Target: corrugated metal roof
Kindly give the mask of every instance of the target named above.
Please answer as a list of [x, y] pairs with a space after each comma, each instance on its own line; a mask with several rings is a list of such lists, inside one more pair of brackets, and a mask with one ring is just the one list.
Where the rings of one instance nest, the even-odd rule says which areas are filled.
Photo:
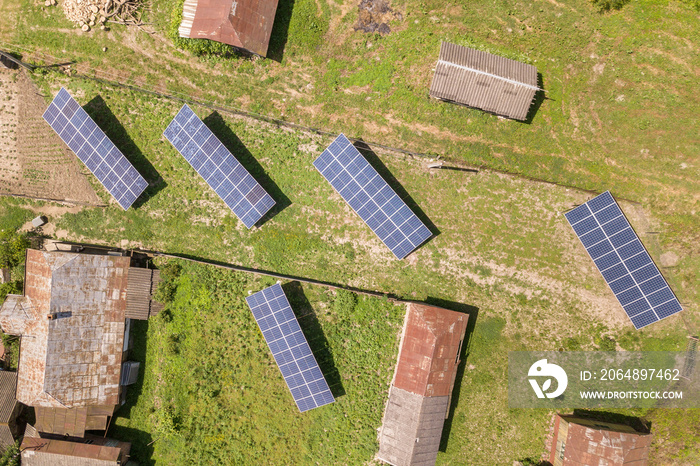
[[[568, 423], [568, 433], [564, 447], [562, 466], [646, 466], [648, 462], [649, 450], [653, 438], [651, 434], [637, 432], [629, 426], [588, 419], [584, 419], [566, 415], [559, 415], [559, 423]], [[556, 448], [555, 441], [552, 448]]]
[[430, 95], [440, 99], [452, 101], [518, 120], [525, 120], [538, 88], [537, 70], [534, 66], [447, 42], [442, 42], [439, 58], [430, 90]]
[[435, 463], [459, 361], [461, 347], [466, 331], [468, 315], [437, 307], [413, 303], [408, 304], [398, 361], [379, 437], [380, 447], [379, 458], [395, 466], [414, 465], [431, 465]]
[[461, 345], [465, 335], [469, 315], [436, 307], [412, 303], [408, 305], [403, 338], [393, 384], [397, 387], [424, 396], [450, 396], [457, 370]]
[[116, 405], [119, 400], [119, 381], [124, 333], [127, 275], [130, 259], [126, 257], [107, 256], [27, 250], [25, 296], [29, 306], [15, 312], [11, 318], [4, 306], [0, 315], [0, 326], [20, 326], [8, 321], [21, 322], [24, 329], [20, 350], [17, 391], [17, 399], [27, 405], [49, 407], [82, 407], [92, 405]]
[[15, 413], [15, 409], [17, 404], [16, 396], [17, 374], [16, 372], [4, 371], [0, 371], [0, 424], [8, 424]]
[[93, 406], [77, 408], [57, 408], [35, 407], [35, 411], [36, 423], [35, 427], [39, 432], [52, 434], [67, 435], [74, 437], [83, 437], [86, 430], [105, 430], [110, 416], [112, 416], [114, 409], [114, 405], [109, 406]]
[[123, 442], [117, 442], [117, 446], [108, 446], [104, 444], [115, 442], [108, 439], [103, 439], [91, 437], [88, 443], [77, 442], [44, 438], [25, 437], [20, 448], [22, 452], [21, 458], [23, 466], [112, 466], [121, 464], [129, 456], [130, 444]]
[[208, 39], [228, 44], [240, 48], [248, 50], [262, 56], [266, 56], [278, 3], [276, 0], [185, 0], [183, 10], [183, 19], [178, 31], [181, 37], [192, 38]]
[[385, 412], [379, 439], [380, 446], [378, 457], [382, 460], [396, 466], [413, 465], [431, 465], [435, 464], [449, 402], [449, 396], [425, 397], [393, 386], [390, 390], [389, 400]]
[[146, 320], [151, 316], [156, 315], [163, 307], [161, 303], [153, 301], [153, 296], [160, 281], [160, 275], [158, 270], [131, 267], [128, 274], [127, 299], [125, 317], [132, 319], [142, 320]]

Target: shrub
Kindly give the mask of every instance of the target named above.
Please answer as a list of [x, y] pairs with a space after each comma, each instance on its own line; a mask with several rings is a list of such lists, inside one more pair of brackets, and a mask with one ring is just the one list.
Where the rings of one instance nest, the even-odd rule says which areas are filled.
[[20, 460], [19, 439], [11, 446], [7, 448], [0, 458], [0, 466], [19, 466]]
[[153, 298], [157, 301], [163, 304], [167, 304], [173, 301], [177, 288], [173, 281], [164, 281], [160, 282], [154, 294]]
[[7, 267], [11, 268], [18, 265], [24, 261], [25, 253], [26, 249], [31, 245], [30, 241], [26, 234], [22, 234], [15, 231], [0, 231], [0, 267]]
[[173, 261], [169, 261], [160, 268], [160, 273], [161, 279], [168, 281], [173, 281], [177, 279], [180, 275], [182, 269], [179, 263]]
[[621, 9], [625, 4], [629, 3], [630, 0], [591, 0], [591, 3], [598, 8], [600, 12], [610, 11], [611, 9], [617, 10]]
[[352, 292], [340, 289], [342, 290], [337, 290], [335, 299], [333, 302], [333, 311], [337, 316], [344, 317], [348, 317], [354, 312], [356, 304], [356, 295]]
[[600, 336], [595, 338], [595, 342], [601, 351], [616, 351], [616, 342], [613, 338], [606, 336]]
[[181, 272], [181, 268], [180, 264], [174, 261], [169, 261], [159, 268], [161, 280], [154, 294], [154, 299], [163, 304], [167, 304], [173, 301], [174, 299], [177, 288], [176, 281], [179, 277]]

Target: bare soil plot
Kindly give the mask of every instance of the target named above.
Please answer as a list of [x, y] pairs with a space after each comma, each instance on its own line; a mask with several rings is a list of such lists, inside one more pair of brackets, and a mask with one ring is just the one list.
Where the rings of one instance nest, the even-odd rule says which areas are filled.
[[43, 119], [42, 115], [47, 105], [46, 101], [24, 71], [0, 70], [0, 193], [24, 196], [34, 198], [59, 200], [80, 204], [96, 205], [101, 203], [80, 163]]

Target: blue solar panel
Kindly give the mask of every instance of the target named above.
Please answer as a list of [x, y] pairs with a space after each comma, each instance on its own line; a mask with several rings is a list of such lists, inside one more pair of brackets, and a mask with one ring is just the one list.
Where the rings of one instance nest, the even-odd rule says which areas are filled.
[[565, 216], [618, 300], [634, 325], [638, 329], [681, 311], [682, 307], [639, 239], [610, 193], [606, 192], [565, 214]]
[[433, 235], [430, 231], [342, 133], [313, 163], [315, 167], [361, 218], [393, 253], [397, 258], [402, 259]]
[[45, 120], [78, 157], [90, 170], [110, 193], [124, 210], [128, 209], [148, 186], [147, 182], [90, 117], [69, 94], [65, 89], [62, 87], [43, 115]]
[[249, 229], [262, 218], [274, 205], [275, 201], [225, 147], [191, 109], [185, 104], [164, 132], [165, 136], [178, 151], [245, 225]]
[[302, 412], [334, 402], [335, 400], [306, 340], [284, 292], [278, 283], [246, 298], [248, 304], [299, 409]]

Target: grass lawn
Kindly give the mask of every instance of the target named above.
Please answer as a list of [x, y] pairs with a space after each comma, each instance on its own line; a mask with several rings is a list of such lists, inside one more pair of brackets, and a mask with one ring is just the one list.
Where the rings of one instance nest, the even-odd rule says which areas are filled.
[[[508, 463], [540, 457], [551, 412], [507, 409], [506, 374], [507, 351], [529, 349], [597, 349], [603, 335], [614, 339], [619, 349], [684, 350], [686, 332], [681, 317], [673, 317], [640, 332], [634, 331], [560, 214], [589, 196], [578, 191], [489, 172], [428, 171], [421, 161], [379, 153], [365, 154], [437, 235], [405, 260], [397, 261], [314, 169], [311, 162], [331, 139], [194, 107], [196, 111], [280, 204], [260, 227], [247, 231], [160, 134], [180, 104], [110, 86], [51, 75], [38, 81], [47, 96], [64, 84], [152, 184], [134, 208], [124, 213], [97, 183], [96, 187], [109, 208], [88, 208], [51, 217], [56, 238], [160, 250], [396, 294], [454, 309], [479, 308], [452, 414], [446, 428], [439, 462], [458, 464]], [[358, 298], [355, 311], [337, 310], [333, 293], [315, 285], [296, 288], [292, 306], [303, 316], [312, 308], [318, 321], [305, 328], [310, 339], [320, 337], [319, 349], [329, 354], [344, 394], [335, 405], [299, 416], [243, 302], [248, 290], [258, 290], [271, 282], [208, 267], [185, 265], [168, 319], [158, 318], [141, 327], [139, 357], [144, 363], [143, 385], [132, 394], [113, 435], [134, 441], [138, 460], [168, 463], [219, 458], [215, 454], [258, 458], [287, 441], [293, 463], [354, 464], [370, 461], [376, 450], [376, 434], [394, 364], [403, 309], [378, 299]], [[687, 422], [679, 427], [672, 412], [632, 412], [653, 420], [660, 434], [655, 449], [657, 464], [684, 458], [700, 424], [696, 410], [679, 414]], [[655, 256], [665, 250], [649, 231], [666, 231], [647, 208], [623, 202], [622, 207]], [[695, 258], [685, 258], [665, 273], [683, 301], [696, 299], [692, 276]], [[50, 210], [52, 205], [5, 198], [1, 204], [5, 216], [21, 217], [23, 209]], [[259, 434], [273, 431], [275, 444]]]
[[[632, 1], [620, 10], [601, 15], [591, 3], [579, 0], [498, 2], [483, 0], [448, 6], [436, 1], [396, 0], [389, 4], [399, 15], [390, 24], [392, 32], [385, 37], [353, 30], [359, 16], [356, 1], [306, 0], [280, 3], [271, 49], [278, 61], [194, 56], [172, 46], [173, 15], [179, 13], [182, 0], [155, 1], [148, 16], [150, 34], [113, 25], [108, 32], [83, 33], [66, 21], [60, 8], [44, 8], [28, 0], [5, 0], [6, 9], [21, 2], [19, 26], [0, 35], [0, 42], [17, 45], [17, 50], [50, 63], [73, 61], [79, 72], [195, 98], [395, 146], [598, 191], [612, 189], [615, 194], [650, 206], [672, 234], [663, 241], [688, 253], [696, 252], [699, 236], [692, 212], [698, 210], [698, 114], [700, 107], [696, 83], [700, 67], [697, 35], [700, 19], [690, 2], [647, 0]], [[527, 123], [505, 121], [479, 111], [428, 99], [429, 86], [442, 39], [521, 60], [539, 67], [546, 96]]]
[[[509, 350], [599, 349], [603, 337], [612, 338], [619, 350], [685, 350], [687, 332], [697, 330], [698, 210], [698, 69], [698, 14], [684, 2], [637, 0], [619, 11], [601, 15], [587, 2], [578, 0], [497, 2], [482, 0], [456, 6], [434, 1], [394, 0], [390, 6], [399, 13], [387, 37], [354, 31], [358, 4], [326, 0], [281, 2], [272, 42], [279, 61], [202, 57], [175, 48], [167, 35], [180, 0], [155, 1], [148, 16], [153, 35], [115, 25], [107, 32], [82, 33], [67, 22], [59, 8], [44, 8], [28, 0], [4, 0], [0, 10], [19, 15], [16, 29], [0, 28], [0, 45], [50, 63], [76, 60], [73, 69], [152, 90], [156, 89], [467, 163], [524, 175], [518, 178], [485, 169], [475, 173], [427, 169], [423, 160], [377, 151], [364, 154], [436, 235], [403, 262], [393, 256], [310, 165], [332, 139], [193, 106], [194, 110], [278, 202], [263, 226], [247, 231], [161, 134], [181, 103], [108, 84], [41, 71], [34, 78], [47, 98], [65, 85], [151, 184], [135, 207], [124, 213], [91, 176], [92, 183], [109, 207], [59, 212], [56, 205], [0, 198], [0, 225], [25, 221], [40, 212], [51, 212], [51, 236], [77, 241], [153, 249], [379, 291], [456, 309], [472, 306], [478, 311], [438, 462], [442, 464], [508, 464], [539, 460], [551, 412], [507, 409], [506, 356]], [[142, 375], [111, 435], [134, 441], [135, 457], [142, 463], [182, 464], [234, 462], [320, 464], [362, 464], [371, 460], [396, 354], [403, 308], [379, 299], [357, 297], [354, 307], [323, 287], [285, 283], [306, 335], [339, 394], [336, 404], [299, 415], [243, 299], [271, 281], [204, 266], [183, 264], [176, 295], [164, 316], [137, 327]], [[629, 219], [657, 262], [663, 252], [679, 256], [677, 264], [662, 271], [688, 310], [641, 331], [634, 330], [561, 214], [591, 197], [580, 190], [526, 180], [527, 176], [598, 191], [613, 190]], [[472, 109], [433, 101], [426, 96], [441, 40], [448, 40], [537, 65], [546, 94], [527, 123], [510, 122]], [[699, 410], [623, 411], [653, 422], [653, 464], [697, 464], [700, 416]]]

